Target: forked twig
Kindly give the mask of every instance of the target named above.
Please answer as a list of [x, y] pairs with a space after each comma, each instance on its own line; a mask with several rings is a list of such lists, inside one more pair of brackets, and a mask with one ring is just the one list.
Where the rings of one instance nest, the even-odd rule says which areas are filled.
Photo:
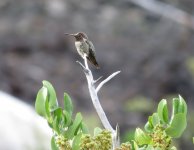
[[108, 77], [100, 83], [96, 89], [97, 94], [98, 92], [103, 85], [109, 81], [115, 76], [121, 72], [122, 71], [118, 71], [116, 72], [115, 72]]
[[114, 77], [121, 72], [119, 71], [118, 71], [112, 74], [100, 83], [97, 88], [95, 88], [95, 84], [101, 77], [96, 80], [93, 79], [93, 76], [91, 71], [88, 66], [87, 59], [85, 56], [84, 59], [85, 67], [81, 62], [77, 61], [76, 61], [82, 68], [86, 76], [87, 81], [88, 85], [88, 87], [91, 98], [92, 101], [98, 115], [105, 129], [109, 130], [111, 132], [112, 136], [112, 141], [113, 145], [112, 148], [113, 150], [118, 147], [119, 147], [120, 143], [119, 138], [118, 127], [117, 125], [116, 130], [114, 130], [109, 121], [100, 103], [97, 93], [103, 85]]

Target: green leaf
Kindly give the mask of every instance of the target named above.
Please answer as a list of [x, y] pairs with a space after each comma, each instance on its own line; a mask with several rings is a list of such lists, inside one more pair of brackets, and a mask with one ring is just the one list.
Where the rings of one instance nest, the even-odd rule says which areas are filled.
[[160, 124], [160, 120], [158, 114], [156, 113], [155, 112], [152, 116], [152, 122], [153, 126], [155, 126], [159, 124]]
[[[152, 149], [150, 150], [163, 150], [163, 149], [159, 147], [156, 147]], [[146, 148], [146, 150], [147, 150], [147, 149]]]
[[63, 110], [63, 113], [65, 117], [65, 122], [64, 126], [69, 127], [67, 126], [71, 125], [72, 121], [71, 115], [65, 110]]
[[67, 131], [66, 133], [65, 131], [65, 137], [66, 135], [68, 139], [72, 139], [74, 135], [77, 135], [77, 131], [78, 131], [81, 124], [82, 122], [82, 118], [83, 120], [81, 113], [77, 113], [74, 121], [73, 122], [73, 123], [69, 128]]
[[178, 98], [174, 98], [173, 101], [172, 115], [172, 119], [171, 117], [172, 120], [173, 116], [177, 114], [178, 113], [179, 105], [179, 99]]
[[55, 142], [54, 135], [51, 139], [51, 149], [54, 150], [59, 150]]
[[164, 98], [163, 101], [162, 99], [158, 105], [158, 107], [157, 112], [159, 117], [162, 122], [167, 124], [168, 122], [168, 113], [167, 102]]
[[96, 136], [103, 131], [102, 130], [102, 129], [98, 127], [97, 126], [94, 130], [94, 136]]
[[51, 115], [49, 106], [48, 95], [45, 102], [45, 108], [46, 114], [48, 118], [47, 120], [50, 124], [52, 120], [51, 118]]
[[186, 118], [187, 112], [187, 105], [184, 99], [179, 95], [179, 98], [174, 98], [173, 101], [173, 111], [172, 112], [171, 123], [175, 115], [179, 113], [183, 113], [185, 116]]
[[185, 129], [187, 125], [186, 116], [182, 113], [178, 113], [180, 114], [177, 114], [174, 116], [172, 121], [170, 125], [166, 130], [166, 133], [170, 136], [174, 138], [176, 138], [180, 137], [183, 132]]
[[[144, 147], [143, 145], [143, 147], [137, 149], [140, 150], [147, 150], [145, 145]], [[154, 148], [153, 150], [155, 150]]]
[[57, 116], [55, 116], [53, 122], [52, 126], [53, 124], [53, 129], [59, 134], [60, 133], [59, 124], [59, 120], [58, 122]]
[[89, 132], [87, 125], [83, 122], [82, 121], [81, 126], [82, 131], [84, 134], [88, 134]]
[[151, 141], [151, 137], [149, 136], [139, 128], [137, 128], [135, 132], [135, 140], [138, 144], [139, 145], [149, 144]]
[[137, 150], [139, 150], [139, 148], [138, 144], [134, 141], [132, 141], [132, 149]]
[[54, 117], [57, 116], [58, 121], [61, 121], [62, 120], [63, 112], [62, 108], [58, 107], [60, 108], [55, 109], [53, 113]]
[[62, 123], [61, 125], [63, 118], [63, 113], [62, 108], [58, 107], [60, 108], [55, 109], [53, 112], [53, 116], [54, 120], [53, 123], [53, 127], [58, 134], [60, 133], [60, 127], [62, 127]]
[[35, 103], [35, 109], [37, 113], [41, 116], [46, 118], [47, 115], [45, 107], [45, 103], [47, 98], [47, 89], [43, 87], [38, 91], [38, 92]]
[[144, 127], [144, 129], [148, 132], [152, 132], [153, 130], [152, 125], [151, 127], [149, 122], [147, 122]]
[[184, 99], [179, 95], [179, 109], [178, 107], [179, 113], [184, 113], [186, 117], [187, 113], [187, 105]]
[[152, 145], [148, 145], [146, 149], [147, 150], [156, 150]]
[[154, 128], [153, 121], [153, 116], [149, 116], [148, 119], [149, 124], [152, 129]]
[[79, 150], [80, 148], [80, 143], [82, 135], [82, 133], [80, 133], [76, 135], [73, 140], [72, 146], [72, 150]]
[[66, 93], [64, 93], [64, 110], [65, 110], [71, 115], [72, 115], [73, 107], [72, 102], [70, 96]]
[[46, 89], [47, 87], [49, 99], [49, 107], [51, 112], [57, 108], [58, 106], [58, 101], [57, 100], [55, 91], [52, 85], [52, 84], [47, 81], [44, 80], [43, 83], [43, 85]]

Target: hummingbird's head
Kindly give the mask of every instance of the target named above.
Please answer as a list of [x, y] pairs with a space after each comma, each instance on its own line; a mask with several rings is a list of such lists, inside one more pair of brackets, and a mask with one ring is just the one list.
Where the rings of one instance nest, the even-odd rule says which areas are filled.
[[82, 38], [88, 39], [87, 35], [86, 34], [82, 32], [77, 32], [79, 33], [73, 34], [65, 33], [65, 35], [67, 35], [74, 36], [77, 41], [84, 39]]

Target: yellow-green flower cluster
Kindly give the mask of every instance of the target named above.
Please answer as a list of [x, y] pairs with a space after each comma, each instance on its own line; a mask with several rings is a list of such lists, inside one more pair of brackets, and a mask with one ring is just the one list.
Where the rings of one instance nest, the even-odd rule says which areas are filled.
[[166, 134], [165, 130], [166, 129], [161, 126], [161, 125], [157, 125], [156, 127], [155, 125], [154, 132], [149, 135], [153, 138], [152, 139], [154, 148], [156, 148], [156, 147], [161, 149], [162, 150], [168, 150], [170, 147], [172, 141], [171, 137]]
[[110, 150], [112, 146], [112, 141], [111, 132], [107, 131], [108, 130], [104, 130], [96, 136], [94, 137], [89, 136], [91, 135], [85, 135], [81, 138], [80, 149], [81, 150]]
[[107, 150], [111, 149], [112, 145], [112, 141], [111, 132], [106, 130], [103, 130], [102, 132], [98, 134], [95, 138], [95, 140], [98, 146], [99, 150]]
[[122, 143], [120, 147], [115, 149], [116, 150], [132, 150], [132, 147], [130, 142], [125, 142], [127, 143]]
[[87, 135], [83, 135], [82, 139], [81, 137], [80, 150], [97, 150], [97, 145], [93, 139], [90, 135], [86, 134]]
[[71, 147], [69, 142], [67, 138], [66, 139], [63, 135], [60, 135], [56, 136], [55, 140], [56, 144], [59, 149], [60, 150], [71, 150]]

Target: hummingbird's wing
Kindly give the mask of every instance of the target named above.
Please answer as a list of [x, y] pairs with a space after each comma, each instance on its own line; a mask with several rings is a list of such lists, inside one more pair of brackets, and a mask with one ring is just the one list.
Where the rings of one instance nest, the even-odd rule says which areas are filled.
[[89, 45], [89, 53], [87, 59], [94, 65], [98, 68], [99, 68], [99, 66], [96, 60], [95, 51], [95, 50], [94, 46], [92, 42], [88, 40], [84, 41]]
[[88, 40], [86, 42], [88, 43], [89, 47], [93, 52], [95, 55], [95, 48], [92, 42]]

